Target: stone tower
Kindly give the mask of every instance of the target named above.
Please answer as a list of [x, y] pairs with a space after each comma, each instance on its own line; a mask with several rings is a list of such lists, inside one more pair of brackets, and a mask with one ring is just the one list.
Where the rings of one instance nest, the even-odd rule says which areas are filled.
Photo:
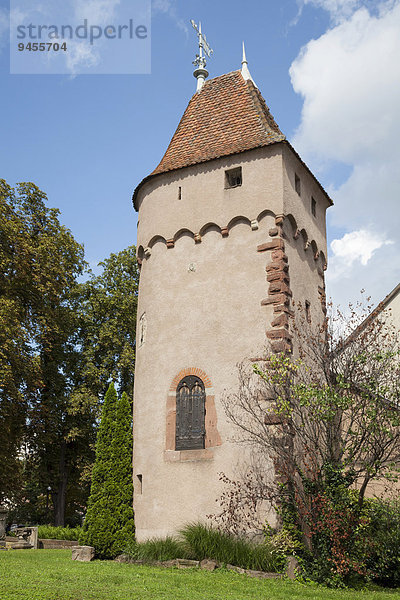
[[272, 352], [290, 351], [292, 344], [289, 321], [292, 302], [301, 302], [311, 318], [320, 319], [324, 306], [324, 270], [326, 266], [326, 242], [325, 213], [332, 201], [279, 129], [250, 74], [244, 57], [242, 69], [207, 81], [192, 98], [158, 167], [138, 185], [132, 198], [139, 215], [137, 248], [141, 269], [139, 291], [134, 406], [134, 472], [136, 531], [138, 540], [175, 533], [186, 523], [204, 519], [207, 514], [216, 512], [216, 499], [221, 493], [220, 472], [232, 477], [246, 453], [231, 441], [232, 425], [227, 419], [221, 404], [221, 395], [237, 386], [237, 364], [245, 359], [265, 354], [267, 345]]

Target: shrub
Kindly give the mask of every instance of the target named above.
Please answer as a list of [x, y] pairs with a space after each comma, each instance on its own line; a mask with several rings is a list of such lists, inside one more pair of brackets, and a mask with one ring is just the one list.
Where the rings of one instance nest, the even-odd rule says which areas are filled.
[[74, 541], [78, 540], [82, 530], [81, 527], [69, 528], [71, 527], [56, 527], [48, 525], [40, 525], [38, 528], [38, 537], [42, 539], [49, 539], [70, 540]]
[[367, 566], [374, 580], [381, 585], [391, 587], [400, 587], [400, 500], [379, 500], [375, 499], [366, 501], [370, 523], [367, 533], [366, 552], [367, 556], [366, 561]]

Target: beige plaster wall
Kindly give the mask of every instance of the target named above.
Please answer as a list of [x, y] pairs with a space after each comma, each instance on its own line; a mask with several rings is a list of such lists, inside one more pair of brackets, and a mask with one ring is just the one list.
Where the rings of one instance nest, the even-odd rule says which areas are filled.
[[[300, 231], [305, 230], [307, 235], [304, 241], [308, 241], [310, 244], [314, 241], [318, 250], [323, 252], [327, 257], [326, 238], [326, 211], [330, 204], [327, 198], [315, 180], [293, 152], [287, 146], [283, 146], [283, 160], [284, 214], [293, 216]], [[295, 188], [295, 173], [300, 177], [301, 187], [301, 192], [300, 197]], [[313, 216], [311, 210], [311, 196], [316, 200], [316, 217]]]
[[[233, 478], [248, 459], [248, 451], [233, 442], [235, 431], [225, 416], [221, 401], [225, 393], [236, 389], [237, 363], [245, 359], [263, 355], [267, 344], [266, 333], [273, 319], [273, 307], [260, 305], [269, 294], [265, 268], [271, 260], [271, 251], [259, 252], [256, 247], [271, 240], [270, 229], [275, 227], [275, 216], [283, 213], [285, 204], [306, 225], [306, 213], [285, 183], [291, 166], [284, 167], [282, 156], [283, 146], [277, 145], [159, 176], [145, 184], [139, 195], [138, 246], [143, 257], [139, 284], [138, 324], [146, 322], [145, 339], [137, 348], [135, 379], [134, 418], [134, 467], [136, 532], [138, 540], [175, 533], [185, 523], [201, 519], [217, 510], [216, 498], [221, 494], [220, 471]], [[177, 374], [186, 367], [196, 367], [205, 372], [213, 385], [206, 393], [214, 397], [217, 428], [221, 444], [202, 451], [174, 452], [167, 438], [167, 411], [171, 409], [170, 386]], [[293, 227], [289, 221], [283, 227], [295, 297], [308, 294], [315, 307], [321, 277], [311, 251], [304, 251], [301, 239], [293, 239]], [[243, 166], [243, 186], [225, 190], [225, 169]], [[324, 230], [314, 225], [313, 235], [325, 249]], [[201, 236], [195, 244], [194, 234], [199, 232]], [[182, 199], [177, 198], [181, 186]]]
[[383, 312], [383, 317], [387, 322], [388, 324], [392, 324], [397, 330], [400, 335], [400, 290], [391, 300], [386, 307]]
[[[227, 238], [222, 238], [220, 232], [212, 229], [205, 233], [200, 244], [194, 244], [192, 238], [183, 235], [170, 250], [161, 241], [155, 245], [150, 259], [144, 262], [141, 273], [138, 314], [146, 312], [147, 322], [146, 340], [137, 352], [135, 384], [135, 440], [134, 473], [142, 475], [142, 494], [135, 494], [136, 525], [138, 540], [155, 535], [167, 535], [189, 521], [200, 519], [216, 510], [216, 498], [220, 495], [219, 471], [232, 477], [244, 450], [228, 440], [233, 436], [231, 425], [226, 421], [220, 398], [225, 390], [231, 388], [236, 378], [236, 364], [244, 359], [263, 353], [266, 342], [265, 331], [271, 318], [271, 309], [260, 304], [266, 293], [265, 266], [267, 256], [256, 252], [256, 248], [268, 235], [268, 230], [274, 223], [272, 216], [267, 216], [261, 221], [259, 230], [253, 232], [247, 223], [236, 223]], [[184, 462], [170, 452], [166, 452], [166, 422], [167, 398], [172, 380], [181, 369], [192, 366], [202, 369], [211, 380], [212, 388], [206, 392], [215, 396], [217, 427], [222, 443], [199, 460], [197, 451], [187, 451]], [[187, 452], [192, 452], [196, 460], [191, 462]]]
[[[232, 219], [241, 215], [253, 220], [266, 208], [275, 213], [282, 212], [282, 195], [283, 191], [282, 168], [282, 147], [278, 145], [254, 150], [230, 157], [178, 170], [156, 177], [144, 185], [138, 198], [139, 212], [138, 239], [137, 245], [147, 246], [156, 234], [170, 240], [184, 227], [197, 234], [206, 223], [214, 223], [221, 227], [227, 226]], [[225, 189], [225, 170], [242, 166], [243, 185], [232, 189]], [[179, 186], [181, 189], [182, 199], [178, 200]]]

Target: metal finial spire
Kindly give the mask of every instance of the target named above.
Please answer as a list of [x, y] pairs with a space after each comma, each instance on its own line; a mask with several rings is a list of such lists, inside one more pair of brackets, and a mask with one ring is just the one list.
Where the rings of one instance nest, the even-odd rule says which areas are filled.
[[246, 57], [245, 46], [244, 41], [243, 44], [243, 50], [242, 67], [241, 72], [244, 79], [246, 81], [250, 80], [256, 86], [254, 87], [258, 87], [254, 81], [252, 77], [248, 68], [248, 62]]
[[[206, 57], [210, 57], [213, 53], [212, 49], [209, 45], [207, 41], [206, 37], [202, 32], [201, 25], [201, 21], [198, 27], [194, 21], [195, 20], [191, 20], [191, 23], [197, 34], [199, 42], [199, 54], [196, 54], [196, 58], [193, 64], [198, 68], [194, 71], [194, 75], [197, 79], [197, 91], [200, 91], [204, 84], [205, 80], [209, 74], [206, 68]], [[203, 53], [204, 52], [206, 56]]]
[[243, 40], [243, 52], [242, 65], [247, 64], [248, 64], [247, 57], [246, 59], [245, 44]]

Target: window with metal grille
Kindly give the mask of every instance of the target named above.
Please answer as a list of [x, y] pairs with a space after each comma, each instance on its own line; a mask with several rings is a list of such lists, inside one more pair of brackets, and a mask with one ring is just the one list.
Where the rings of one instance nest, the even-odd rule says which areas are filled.
[[203, 449], [205, 440], [205, 390], [204, 385], [201, 379], [195, 376], [187, 376], [182, 379], [178, 385], [176, 393], [176, 450]]
[[227, 171], [225, 171], [225, 188], [227, 189], [237, 187], [242, 185], [242, 167], [238, 167]]

